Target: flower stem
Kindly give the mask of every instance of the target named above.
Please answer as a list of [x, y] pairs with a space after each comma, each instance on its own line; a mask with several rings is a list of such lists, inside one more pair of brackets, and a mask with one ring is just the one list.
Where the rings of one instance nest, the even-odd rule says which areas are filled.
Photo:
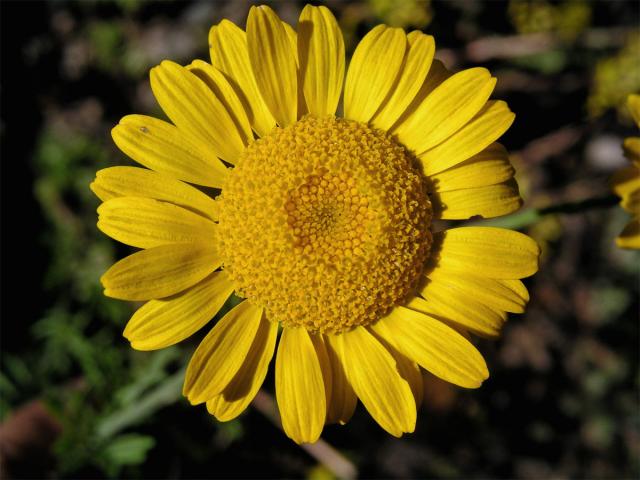
[[608, 208], [619, 203], [620, 199], [614, 195], [607, 195], [578, 201], [562, 203], [543, 208], [531, 208], [520, 211], [514, 214], [499, 218], [477, 221], [472, 224], [479, 226], [489, 226], [513, 229], [520, 229], [533, 225], [547, 215], [558, 214], [577, 214], [596, 209]]

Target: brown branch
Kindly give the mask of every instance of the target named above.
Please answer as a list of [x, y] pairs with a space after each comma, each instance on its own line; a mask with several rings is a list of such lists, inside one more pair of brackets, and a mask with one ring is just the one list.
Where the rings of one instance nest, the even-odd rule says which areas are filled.
[[560, 154], [568, 150], [579, 141], [583, 133], [583, 129], [572, 126], [565, 126], [542, 137], [540, 137], [528, 143], [523, 149], [518, 152], [513, 152], [522, 156], [526, 163], [531, 164], [535, 164], [540, 163], [552, 156]]
[[[497, 59], [509, 59], [538, 54], [568, 45], [557, 36], [550, 32], [514, 35], [504, 36], [492, 36], [482, 37], [467, 43], [464, 47], [455, 49], [447, 48], [439, 48], [436, 57], [440, 60], [449, 68], [457, 68], [462, 63], [466, 62], [479, 63]], [[617, 28], [607, 28], [591, 29], [581, 34], [576, 43], [585, 48], [597, 50], [622, 47], [629, 36], [635, 30], [618, 26]]]
[[[561, 39], [553, 33], [546, 32], [518, 35], [485, 37], [468, 43], [464, 51], [466, 58], [474, 62], [481, 62], [493, 59], [513, 58], [541, 53], [563, 45]], [[620, 27], [619, 28], [591, 29], [583, 33], [577, 43], [587, 48], [598, 49], [617, 47], [623, 45], [629, 35], [633, 30], [628, 28]]]
[[[339, 478], [348, 480], [357, 478], [357, 470], [354, 464], [338, 451], [325, 441], [320, 438], [316, 443], [310, 444], [301, 444], [300, 447], [306, 451], [319, 462], [326, 467]], [[257, 410], [268, 418], [273, 424], [282, 429], [281, 419], [275, 401], [271, 395], [261, 389], [251, 403]]]

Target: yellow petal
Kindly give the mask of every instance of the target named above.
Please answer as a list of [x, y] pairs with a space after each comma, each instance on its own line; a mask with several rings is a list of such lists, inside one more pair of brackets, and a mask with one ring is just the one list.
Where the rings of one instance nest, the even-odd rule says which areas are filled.
[[442, 192], [493, 185], [506, 181], [512, 178], [515, 172], [505, 148], [498, 143], [494, 143], [479, 153], [457, 165], [441, 172], [429, 176], [430, 190], [438, 192]]
[[332, 397], [332, 371], [326, 344], [324, 338], [321, 334], [309, 334], [313, 344], [319, 361], [322, 374], [326, 400], [327, 414], [329, 410], [330, 401]]
[[640, 169], [633, 165], [630, 166], [617, 171], [611, 178], [611, 184], [616, 195], [621, 197], [625, 197], [635, 191], [640, 190]]
[[146, 300], [163, 298], [180, 292], [191, 286], [196, 284], [221, 265], [222, 261], [216, 249], [210, 242], [205, 244], [190, 244], [164, 245], [137, 252], [117, 262], [101, 277], [101, 282], [105, 289], [103, 293], [107, 296], [124, 300]]
[[412, 432], [415, 428], [416, 416], [416, 404], [410, 385], [400, 374], [394, 358], [366, 328], [358, 327], [353, 330], [345, 333], [327, 337], [340, 360], [349, 382], [367, 410], [380, 426], [392, 435], [399, 437], [404, 433]]
[[244, 106], [248, 117], [254, 131], [260, 136], [266, 136], [276, 124], [275, 120], [264, 101], [258, 89], [249, 58], [246, 35], [244, 31], [228, 20], [222, 20], [220, 24], [212, 27], [209, 33], [209, 39], [210, 53], [212, 65], [224, 73], [229, 79]]
[[197, 189], [166, 175], [150, 170], [135, 167], [120, 166], [106, 168], [97, 172], [95, 180], [89, 186], [102, 201], [120, 197], [140, 197], [151, 198], [171, 203], [190, 210], [213, 220], [217, 220], [217, 205], [213, 199]]
[[405, 111], [401, 115], [389, 132], [394, 133], [397, 127], [404, 123], [408, 119], [413, 116], [417, 109], [421, 106], [424, 101], [438, 86], [452, 75], [452, 74], [444, 65], [441, 61], [434, 59], [432, 62], [426, 78], [415, 96]]
[[290, 44], [292, 53], [293, 53], [296, 60], [296, 65], [299, 65], [298, 51], [297, 44], [298, 43], [296, 30], [289, 24], [286, 22], [281, 20], [282, 25], [284, 29]]
[[401, 142], [418, 155], [444, 141], [470, 121], [480, 110], [484, 106], [492, 92], [495, 85], [495, 80], [486, 69], [480, 67], [465, 70], [454, 75], [444, 81], [429, 94], [422, 104], [404, 122], [397, 126], [395, 132]]
[[410, 385], [416, 404], [416, 409], [420, 408], [423, 400], [424, 390], [422, 373], [418, 364], [396, 350], [390, 347], [390, 351], [394, 357], [397, 363], [399, 373]]
[[276, 397], [281, 416], [283, 428], [287, 436], [297, 443], [313, 443], [318, 440], [323, 428], [327, 412], [326, 405], [325, 390], [320, 362], [312, 341], [306, 330], [302, 328], [284, 328], [281, 337], [276, 358], [275, 382], [276, 386]]
[[640, 95], [636, 94], [632, 94], [627, 97], [627, 105], [637, 126], [640, 128]]
[[150, 248], [162, 245], [186, 243], [203, 243], [213, 241], [217, 226], [212, 221], [186, 209], [173, 204], [149, 198], [137, 197], [118, 197], [107, 201], [99, 206], [98, 211], [99, 216], [97, 226], [102, 232], [120, 242], [139, 248]]
[[375, 335], [375, 332], [372, 332], [376, 338], [393, 357], [396, 362], [397, 369], [402, 378], [406, 380], [409, 384], [416, 403], [416, 408], [419, 408], [422, 402], [424, 393], [422, 373], [417, 363], [407, 357], [382, 338]]
[[181, 132], [185, 132], [203, 142], [219, 157], [233, 163], [245, 147], [245, 143], [232, 118], [225, 106], [213, 93], [202, 80], [182, 66], [169, 61], [163, 61], [160, 65], [153, 68], [150, 75], [152, 91], [163, 110]]
[[623, 148], [624, 154], [636, 167], [640, 167], [640, 137], [629, 137], [624, 140], [623, 144]]
[[372, 123], [375, 127], [385, 130], [389, 130], [407, 109], [423, 85], [429, 71], [435, 51], [435, 43], [433, 37], [414, 30], [407, 36], [408, 46], [403, 64], [397, 79], [397, 83], [392, 89], [390, 97], [385, 101], [382, 107], [374, 117]]
[[297, 120], [297, 73], [295, 53], [284, 27], [277, 15], [272, 9], [266, 6], [251, 6], [247, 22], [247, 37], [250, 62], [257, 82], [258, 87], [267, 106], [279, 125], [283, 127], [293, 123]]
[[223, 185], [228, 173], [227, 169], [208, 146], [207, 142], [202, 142], [180, 131], [173, 125], [155, 118], [141, 115], [128, 115], [121, 119], [119, 124], [111, 130], [112, 138], [120, 150], [140, 164], [158, 172], [168, 175], [177, 179], [200, 185], [219, 188]]
[[357, 399], [356, 395], [348, 381], [342, 365], [336, 353], [328, 340], [325, 343], [328, 359], [331, 367], [332, 375], [332, 395], [328, 406], [327, 423], [338, 423], [342, 425], [346, 424], [353, 415], [357, 403]]
[[234, 290], [233, 285], [224, 272], [214, 272], [196, 285], [177, 295], [165, 299], [151, 300], [136, 311], [129, 321], [124, 331], [123, 335], [130, 341], [133, 348], [139, 350], [153, 350], [163, 348], [177, 343], [187, 338], [200, 329], [215, 316]]
[[462, 292], [449, 282], [443, 281], [430, 281], [420, 292], [423, 298], [417, 297], [411, 300], [406, 304], [407, 308], [421, 312], [446, 323], [454, 323], [458, 326], [462, 326], [481, 336], [490, 337], [495, 337], [499, 335], [500, 331], [506, 320], [506, 314], [499, 309], [488, 306], [478, 301], [466, 292]]
[[345, 49], [342, 34], [335, 18], [329, 9], [323, 6], [318, 7], [306, 5], [300, 15], [298, 27], [298, 42], [297, 49], [300, 62], [300, 72], [302, 80], [302, 88], [309, 113], [318, 116], [331, 115], [335, 114], [342, 89], [345, 65]]
[[273, 356], [278, 330], [278, 323], [269, 321], [263, 316], [255, 338], [246, 359], [234, 377], [221, 394], [217, 395], [207, 402], [207, 410], [219, 421], [225, 422], [232, 420], [242, 413], [253, 399], [263, 383], [267, 373], [269, 364]]
[[380, 107], [394, 85], [402, 64], [407, 43], [406, 36], [400, 28], [391, 28], [384, 25], [379, 25], [374, 28], [361, 40], [353, 54], [346, 78], [344, 101], [345, 118], [365, 123], [369, 121]]
[[461, 335], [443, 323], [427, 315], [402, 307], [396, 307], [388, 315], [377, 322], [371, 327], [374, 331], [402, 353], [436, 376], [451, 383], [467, 388], [477, 388], [489, 375], [485, 361], [481, 355], [472, 344]]
[[298, 41], [298, 35], [294, 28], [286, 22], [281, 21], [287, 35], [293, 53], [295, 57], [296, 63], [297, 94], [297, 118], [301, 118], [308, 113], [306, 102], [304, 97], [302, 73], [299, 68]]
[[621, 203], [622, 208], [631, 213], [636, 217], [640, 216], [640, 190], [636, 190], [623, 198], [623, 200]]
[[481, 272], [489, 278], [514, 279], [523, 278], [534, 274], [538, 268], [538, 259], [540, 250], [536, 242], [526, 235], [511, 230], [491, 227], [459, 227], [434, 234], [434, 253], [437, 257], [437, 266], [441, 268], [470, 273]]
[[236, 92], [230, 83], [221, 71], [217, 69], [210, 64], [201, 60], [195, 60], [186, 68], [196, 75], [208, 86], [215, 96], [224, 106], [229, 113], [245, 145], [251, 142], [254, 138], [248, 118], [245, 109]]
[[183, 395], [187, 397], [191, 404], [199, 404], [211, 399], [222, 392], [229, 384], [246, 360], [259, 328], [263, 314], [263, 309], [252, 304], [248, 301], [244, 301], [232, 309], [216, 324], [202, 341], [191, 358], [185, 376]]
[[483, 337], [497, 337], [507, 318], [506, 312], [522, 313], [529, 300], [529, 293], [520, 280], [493, 279], [484, 277], [479, 278], [469, 274], [461, 274], [445, 270], [436, 269], [428, 274], [427, 283], [420, 288], [421, 297], [412, 298], [405, 306], [410, 309], [425, 313], [448, 324], [459, 331], [470, 330]]
[[466, 219], [476, 216], [491, 218], [511, 213], [519, 209], [522, 203], [517, 184], [513, 179], [500, 184], [458, 190], [438, 192], [430, 196], [433, 208], [433, 215], [435, 219], [447, 219], [451, 220]]
[[[500, 279], [496, 281], [510, 289], [516, 296], [520, 298], [522, 303], [524, 304], [528, 303], [530, 299], [528, 290], [525, 286], [522, 281], [514, 279]], [[518, 313], [517, 311], [513, 313]]]
[[506, 103], [502, 101], [488, 101], [474, 119], [440, 145], [418, 156], [423, 167], [423, 171], [428, 177], [456, 165], [470, 158], [480, 152], [497, 139], [510, 127], [516, 117], [509, 109]]
[[640, 249], [640, 222], [638, 219], [634, 219], [626, 225], [620, 236], [616, 238], [616, 242], [617, 246], [621, 248]]
[[429, 283], [420, 292], [425, 298], [429, 298], [429, 290], [431, 285], [443, 282], [458, 292], [460, 296], [481, 302], [494, 309], [515, 313], [523, 313], [528, 299], [528, 294], [526, 289], [519, 280], [499, 280], [477, 275], [462, 274], [435, 268], [436, 269], [428, 273]]

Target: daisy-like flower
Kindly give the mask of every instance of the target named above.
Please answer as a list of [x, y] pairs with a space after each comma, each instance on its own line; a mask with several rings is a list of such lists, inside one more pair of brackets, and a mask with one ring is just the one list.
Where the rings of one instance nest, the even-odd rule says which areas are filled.
[[[486, 337], [497, 336], [509, 312], [522, 313], [529, 296], [520, 279], [536, 272], [539, 250], [535, 242], [521, 233], [497, 228], [467, 227], [438, 230], [434, 221], [499, 216], [516, 210], [522, 204], [505, 147], [494, 142], [507, 130], [515, 117], [504, 102], [489, 100], [496, 81], [485, 68], [473, 68], [452, 75], [434, 56], [434, 38], [419, 32], [378, 25], [357, 46], [345, 77], [344, 45], [339, 26], [327, 7], [304, 7], [296, 31], [267, 7], [251, 7], [245, 31], [225, 19], [209, 31], [211, 63], [198, 60], [186, 67], [167, 61], [151, 70], [151, 89], [171, 123], [140, 115], [125, 116], [112, 132], [119, 149], [147, 168], [117, 167], [101, 170], [91, 187], [101, 200], [98, 227], [114, 239], [142, 250], [114, 264], [101, 279], [108, 297], [146, 302], [132, 317], [123, 333], [136, 350], [154, 350], [178, 343], [206, 325], [233, 293], [245, 299], [211, 328], [189, 362], [183, 392], [192, 404], [204, 403], [217, 420], [228, 421], [241, 413], [257, 393], [275, 353], [275, 390], [284, 430], [296, 442], [315, 442], [326, 423], [347, 423], [359, 400], [383, 429], [396, 436], [413, 431], [423, 390], [421, 368], [460, 387], [477, 388], [488, 376], [487, 364], [468, 338], [470, 332]], [[215, 199], [187, 183], [221, 190]]]
[[[631, 213], [633, 218], [626, 226], [616, 240], [617, 245], [622, 248], [640, 249], [640, 137], [627, 137], [624, 142], [623, 147], [625, 155], [633, 165], [617, 171], [612, 178], [613, 191], [622, 199], [621, 204], [622, 208]], [[627, 99], [627, 105], [637, 126], [640, 128], [640, 95], [631, 94]]]

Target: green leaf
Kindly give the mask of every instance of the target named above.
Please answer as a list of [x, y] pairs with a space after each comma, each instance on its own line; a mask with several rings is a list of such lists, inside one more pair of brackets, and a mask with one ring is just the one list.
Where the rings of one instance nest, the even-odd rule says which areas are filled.
[[155, 446], [155, 441], [153, 437], [139, 434], [125, 434], [117, 437], [112, 440], [102, 452], [107, 461], [119, 466], [130, 465], [137, 465], [145, 461], [148, 451]]
[[180, 357], [180, 350], [174, 347], [160, 350], [151, 354], [145, 353], [145, 361], [141, 367], [134, 370], [134, 377], [132, 382], [126, 385], [115, 393], [114, 396], [118, 405], [125, 406], [130, 405], [138, 401], [146, 390], [163, 382], [169, 377], [166, 369], [169, 364]]
[[3, 369], [13, 381], [16, 384], [20, 386], [25, 386], [30, 384], [32, 379], [32, 373], [25, 361], [17, 356], [9, 354], [5, 354], [3, 357]]
[[99, 438], [108, 438], [128, 427], [141, 423], [159, 409], [171, 404], [175, 402], [181, 398], [181, 388], [186, 368], [183, 368], [164, 381], [155, 388], [136, 401], [122, 408], [103, 418], [98, 424], [96, 428], [96, 433]]
[[542, 53], [524, 56], [512, 60], [514, 64], [526, 68], [539, 71], [544, 74], [551, 74], [558, 73], [566, 67], [568, 60], [567, 54], [562, 50], [549, 50]]

